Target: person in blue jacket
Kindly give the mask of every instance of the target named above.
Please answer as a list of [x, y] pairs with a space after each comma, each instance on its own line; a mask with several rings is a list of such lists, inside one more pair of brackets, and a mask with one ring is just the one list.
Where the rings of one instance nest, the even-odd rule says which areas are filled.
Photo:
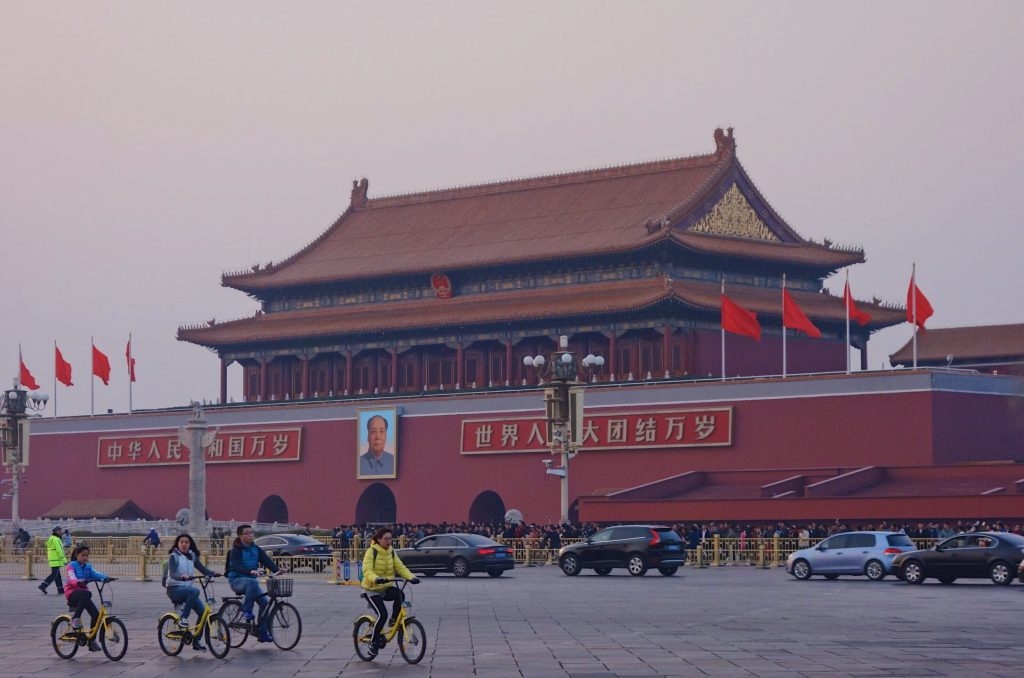
[[[74, 607], [71, 622], [72, 628], [82, 630], [81, 616], [83, 612], [88, 612], [90, 619], [90, 629], [98, 616], [98, 609], [92, 601], [92, 593], [88, 587], [88, 581], [105, 581], [113, 579], [105, 574], [93, 569], [89, 563], [90, 550], [88, 546], [82, 545], [74, 549], [72, 558], [66, 569], [68, 581], [64, 587], [64, 591], [69, 607]], [[88, 643], [89, 651], [97, 651], [101, 649], [94, 639]]]
[[257, 578], [261, 567], [275, 573], [281, 570], [274, 562], [260, 547], [255, 544], [253, 528], [248, 524], [237, 527], [237, 535], [229, 554], [226, 565], [227, 576], [232, 589], [236, 594], [244, 595], [242, 606], [243, 615], [247, 621], [253, 620], [253, 603], [258, 604], [260, 621], [258, 642], [271, 642], [272, 638], [267, 629], [266, 610], [270, 600], [260, 586]]

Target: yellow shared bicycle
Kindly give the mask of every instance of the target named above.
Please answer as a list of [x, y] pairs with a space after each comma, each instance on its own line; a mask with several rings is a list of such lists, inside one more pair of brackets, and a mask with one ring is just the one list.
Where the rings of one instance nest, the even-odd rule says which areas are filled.
[[[400, 585], [405, 596], [403, 604], [395, 623], [390, 628], [386, 628], [382, 634], [385, 642], [390, 642], [397, 637], [400, 651], [404, 659], [412, 665], [421, 661], [425, 653], [426, 647], [424, 626], [413, 616], [411, 592], [406, 593], [409, 582], [403, 579], [391, 579], [381, 583], [395, 583]], [[377, 620], [376, 611], [373, 607], [368, 593], [363, 592], [361, 596], [375, 613], [373, 614], [362, 614], [354, 621], [353, 638], [356, 652], [363, 661], [371, 661], [377, 656], [370, 647], [373, 640], [373, 630]]]
[[75, 655], [80, 646], [84, 646], [98, 638], [104, 654], [112, 661], [117, 661], [123, 658], [127, 650], [128, 637], [125, 625], [116, 617], [108, 613], [113, 604], [113, 597], [105, 598], [104, 590], [109, 583], [115, 581], [115, 578], [109, 578], [104, 581], [92, 580], [96, 587], [99, 599], [98, 612], [90, 629], [74, 628], [72, 624], [72, 618], [70, 614], [59, 615], [51, 624], [50, 636], [53, 647], [58, 656], [69, 660]]
[[200, 576], [194, 578], [200, 582], [206, 604], [203, 612], [195, 626], [180, 625], [180, 615], [176, 611], [163, 614], [158, 621], [158, 640], [161, 650], [169, 656], [176, 656], [181, 652], [185, 644], [191, 644], [198, 639], [205, 638], [207, 647], [216, 658], [225, 658], [231, 647], [231, 638], [228, 625], [222, 621], [220, 615], [212, 611], [215, 600], [211, 576]]

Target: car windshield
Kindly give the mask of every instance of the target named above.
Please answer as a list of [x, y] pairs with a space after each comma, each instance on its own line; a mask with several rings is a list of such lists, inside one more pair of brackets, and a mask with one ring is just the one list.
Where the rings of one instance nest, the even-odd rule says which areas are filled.
[[459, 535], [466, 543], [473, 547], [488, 546], [498, 546], [498, 543], [486, 537], [480, 535], [466, 534], [464, 535]]
[[674, 532], [671, 528], [653, 528], [662, 541], [671, 542], [681, 542], [682, 540], [679, 535]]

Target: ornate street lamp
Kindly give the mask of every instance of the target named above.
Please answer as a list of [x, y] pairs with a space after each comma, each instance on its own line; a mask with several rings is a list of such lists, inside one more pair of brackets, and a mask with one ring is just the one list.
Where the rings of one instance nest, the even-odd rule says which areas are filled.
[[5, 470], [12, 476], [8, 479], [3, 479], [0, 484], [10, 484], [10, 490], [2, 495], [4, 500], [11, 499], [12, 503], [11, 515], [12, 527], [17, 527], [19, 523], [19, 495], [20, 477], [29, 460], [29, 417], [40, 416], [47, 404], [49, 397], [45, 392], [28, 392], [21, 388], [19, 380], [15, 379], [13, 388], [0, 392], [0, 447], [2, 451]]
[[[549, 378], [544, 391], [545, 413], [547, 421], [547, 440], [551, 453], [561, 457], [561, 467], [553, 467], [551, 460], [544, 460], [547, 474], [561, 478], [561, 495], [560, 510], [562, 523], [569, 523], [569, 461], [582, 446], [582, 434], [585, 379], [589, 377], [596, 381], [596, 372], [604, 363], [603, 357], [590, 354], [579, 361], [568, 348], [568, 336], [559, 337], [559, 347], [548, 360], [542, 355], [524, 357], [523, 364], [538, 371], [539, 384], [544, 385], [544, 377]], [[584, 380], [578, 379], [582, 373]]]

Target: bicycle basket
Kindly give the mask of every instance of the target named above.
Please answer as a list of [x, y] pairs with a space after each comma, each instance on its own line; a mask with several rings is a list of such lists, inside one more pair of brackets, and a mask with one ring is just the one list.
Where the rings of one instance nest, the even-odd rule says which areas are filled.
[[268, 594], [277, 597], [290, 597], [293, 593], [293, 579], [270, 578], [267, 583], [267, 588]]

